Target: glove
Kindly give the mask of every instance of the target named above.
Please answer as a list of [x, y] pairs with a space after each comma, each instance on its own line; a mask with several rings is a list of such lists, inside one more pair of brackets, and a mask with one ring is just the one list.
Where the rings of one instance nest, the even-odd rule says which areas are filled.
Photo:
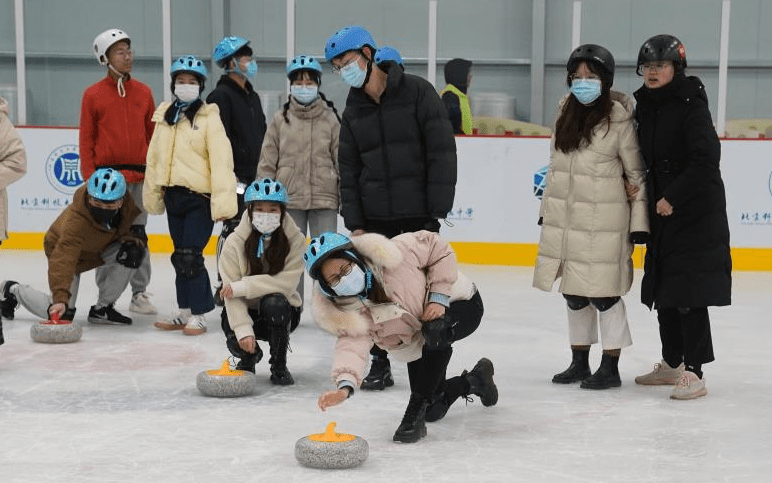
[[146, 233], [144, 225], [131, 225], [129, 230], [131, 234], [142, 241], [146, 247], [148, 242], [148, 237]]
[[145, 255], [145, 248], [133, 242], [124, 242], [116, 256], [116, 261], [121, 264], [129, 268], [136, 269], [141, 265]]
[[428, 350], [440, 350], [450, 348], [451, 344], [454, 340], [454, 329], [456, 325], [453, 320], [446, 314], [438, 318], [423, 323], [422, 327], [422, 331], [425, 341], [425, 348]]
[[644, 245], [648, 242], [649, 234], [646, 232], [636, 231], [638, 232], [631, 232], [629, 236], [630, 242], [637, 245]]

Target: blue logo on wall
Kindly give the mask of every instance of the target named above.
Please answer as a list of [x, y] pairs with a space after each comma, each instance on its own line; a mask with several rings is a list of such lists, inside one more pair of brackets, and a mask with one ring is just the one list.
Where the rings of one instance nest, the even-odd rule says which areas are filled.
[[78, 145], [64, 145], [55, 149], [47, 158], [45, 167], [47, 178], [52, 187], [58, 191], [65, 194], [72, 195], [84, 181], [81, 175], [79, 149]]

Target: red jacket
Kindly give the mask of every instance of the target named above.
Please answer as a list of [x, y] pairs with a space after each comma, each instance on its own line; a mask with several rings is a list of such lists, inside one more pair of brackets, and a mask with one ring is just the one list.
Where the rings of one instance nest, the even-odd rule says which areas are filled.
[[151, 121], [155, 108], [152, 92], [148, 86], [136, 80], [130, 79], [124, 82], [126, 96], [122, 98], [118, 94], [116, 81], [108, 76], [85, 90], [82, 100], [79, 137], [81, 172], [85, 181], [98, 167], [118, 165], [138, 165], [144, 167], [139, 170], [121, 169], [128, 183], [143, 182], [147, 150], [153, 131], [154, 125]]

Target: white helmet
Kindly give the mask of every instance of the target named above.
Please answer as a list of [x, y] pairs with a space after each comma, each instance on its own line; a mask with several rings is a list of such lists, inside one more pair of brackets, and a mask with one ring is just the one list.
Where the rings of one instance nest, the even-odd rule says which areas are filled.
[[115, 29], [109, 29], [99, 34], [95, 39], [93, 45], [95, 54], [101, 66], [104, 66], [108, 64], [107, 57], [107, 52], [110, 47], [118, 41], [125, 40], [130, 44], [131, 40], [127, 34], [121, 30], [113, 28]]

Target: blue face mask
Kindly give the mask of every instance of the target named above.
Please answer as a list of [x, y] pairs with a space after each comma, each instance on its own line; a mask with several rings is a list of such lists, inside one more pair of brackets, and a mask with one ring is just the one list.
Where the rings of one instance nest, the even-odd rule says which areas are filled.
[[235, 63], [233, 71], [238, 73], [247, 78], [253, 78], [256, 74], [258, 70], [256, 62], [253, 60], [247, 63], [246, 71], [241, 70], [240, 65], [237, 58], [237, 60]]
[[362, 292], [365, 288], [365, 273], [358, 265], [354, 265], [350, 273], [342, 277], [338, 283], [332, 288], [338, 296], [354, 296]]
[[580, 103], [586, 105], [590, 104], [600, 97], [601, 93], [601, 81], [598, 79], [576, 79], [571, 84], [570, 91]]
[[291, 94], [300, 104], [307, 105], [311, 103], [317, 99], [318, 95], [318, 86], [313, 86], [291, 85]]
[[340, 73], [344, 81], [352, 87], [356, 88], [360, 88], [363, 86], [367, 73], [365, 69], [360, 69], [358, 61], [354, 61], [340, 70]]

